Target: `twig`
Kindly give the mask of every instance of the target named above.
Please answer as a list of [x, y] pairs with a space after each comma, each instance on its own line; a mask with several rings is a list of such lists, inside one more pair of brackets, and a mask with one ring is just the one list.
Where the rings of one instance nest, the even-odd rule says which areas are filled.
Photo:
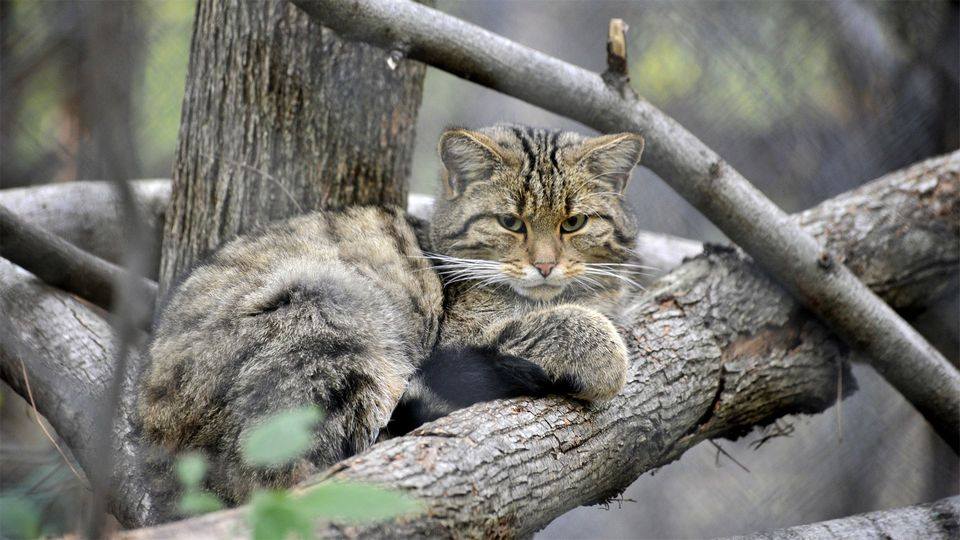
[[838, 444], [842, 443], [843, 438], [842, 419], [843, 382], [843, 369], [842, 364], [838, 361], [837, 374], [837, 385], [836, 408], [836, 417], [838, 437]]
[[[0, 205], [0, 256], [31, 272], [47, 283], [77, 295], [104, 309], [109, 309], [114, 301], [113, 284], [128, 274], [122, 268], [88, 253], [44, 230], [23, 221], [4, 206]], [[157, 284], [144, 278], [132, 280], [131, 286], [135, 288], [138, 296], [148, 302], [151, 310], [157, 294]]]
[[748, 473], [752, 472], [748, 468], [737, 460], [717, 443], [716, 440], [709, 440], [710, 444], [714, 446], [717, 451], [716, 463], [718, 467], [720, 463], [719, 458], [720, 454], [725, 456], [737, 465], [743, 470]]
[[153, 303], [145, 301], [143, 289], [137, 286], [142, 277], [156, 262], [150, 255], [154, 251], [149, 247], [153, 241], [145, 224], [140, 220], [132, 188], [127, 180], [116, 178], [114, 182], [116, 194], [121, 206], [121, 218], [124, 232], [124, 261], [127, 272], [115, 276], [114, 285], [116, 292], [112, 324], [117, 344], [113, 374], [107, 393], [103, 397], [101, 412], [95, 425], [95, 441], [97, 461], [90, 479], [94, 492], [93, 502], [85, 533], [88, 538], [94, 539], [102, 537], [104, 520], [113, 491], [113, 467], [115, 460], [115, 449], [120, 447], [119, 438], [115, 429], [115, 422], [119, 414], [128, 373], [128, 361], [140, 328], [148, 325], [153, 311]]
[[21, 357], [20, 364], [23, 378], [27, 391], [35, 422], [40, 428], [46, 437], [51, 443], [77, 479], [84, 484], [84, 478], [75, 468], [66, 454], [55, 439], [49, 432], [41, 419], [35, 403], [27, 372], [23, 361]]
[[607, 48], [607, 69], [602, 76], [605, 83], [620, 94], [624, 99], [636, 99], [636, 94], [630, 85], [627, 57], [627, 47], [625, 34], [629, 27], [622, 19], [615, 18], [609, 21]]
[[911, 327], [808, 234], [726, 162], [682, 126], [643, 99], [626, 99], [607, 85], [598, 75], [521, 45], [419, 3], [384, 0], [291, 0], [319, 23], [348, 38], [367, 42], [388, 50], [404, 49], [408, 57], [586, 124], [602, 132], [632, 131], [642, 133], [647, 141], [644, 163], [704, 214], [852, 346], [865, 352], [875, 368], [927, 418], [941, 436], [956, 450], [960, 444], [960, 372]]
[[776, 540], [844, 538], [923, 538], [948, 540], [956, 537], [956, 532], [960, 526], [960, 496], [953, 496], [931, 503], [867, 513], [827, 521], [736, 537], [740, 540]]

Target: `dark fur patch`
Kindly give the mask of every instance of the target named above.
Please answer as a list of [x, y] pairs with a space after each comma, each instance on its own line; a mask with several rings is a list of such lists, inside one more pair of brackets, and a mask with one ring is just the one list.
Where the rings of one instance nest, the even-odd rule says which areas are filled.
[[[454, 408], [459, 409], [480, 402], [524, 396], [541, 397], [551, 394], [564, 393], [575, 386], [566, 380], [554, 381], [539, 365], [519, 357], [502, 354], [493, 348], [465, 347], [445, 347], [437, 350], [425, 361], [415, 377], [437, 397]], [[432, 409], [429, 403], [419, 398], [408, 399], [404, 398], [394, 412], [387, 430], [394, 435], [403, 434], [425, 423], [439, 418], [443, 412]]]

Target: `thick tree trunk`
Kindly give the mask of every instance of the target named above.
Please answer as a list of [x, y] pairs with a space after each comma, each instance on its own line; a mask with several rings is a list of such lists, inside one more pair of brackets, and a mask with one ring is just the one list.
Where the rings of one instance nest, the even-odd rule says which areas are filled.
[[388, 53], [367, 45], [343, 42], [289, 3], [281, 1], [200, 0], [196, 16], [174, 175], [173, 193], [166, 220], [160, 275], [161, 292], [205, 253], [231, 237], [264, 222], [321, 208], [355, 204], [404, 204], [417, 113], [421, 97], [424, 66], [415, 62], [391, 62]]
[[932, 539], [954, 540], [960, 535], [960, 497], [954, 496], [933, 503], [856, 515], [828, 521], [737, 537], [737, 540], [832, 540], [856, 538], [863, 539]]
[[[625, 335], [630, 336], [633, 377], [623, 393], [605, 410], [590, 411], [563, 399], [497, 401], [465, 409], [406, 436], [383, 443], [328, 470], [327, 476], [364, 480], [409, 490], [427, 503], [430, 512], [410, 522], [396, 523], [370, 532], [481, 532], [521, 534], [542, 526], [568, 509], [616, 493], [645, 471], [665, 465], [706, 437], [732, 436], [788, 413], [820, 411], [835, 400], [837, 376], [847, 355], [837, 339], [736, 251], [715, 249], [666, 275], [653, 290], [634, 298]], [[936, 299], [957, 276], [960, 162], [956, 154], [925, 162], [827, 202], [795, 218], [802, 227], [843, 257], [875, 291], [898, 308], [921, 307]], [[89, 443], [92, 412], [88, 407], [112, 378], [111, 354], [115, 347], [107, 325], [82, 304], [25, 273], [0, 264], [0, 310], [12, 318], [13, 331], [0, 331], [0, 374], [21, 394], [26, 392], [19, 359], [24, 360], [39, 407], [73, 449], [84, 468], [96, 458]], [[148, 479], [140, 475], [143, 452], [130, 432], [129, 415], [115, 427], [119, 440], [113, 512], [128, 527], [155, 522], [158, 502]], [[242, 508], [135, 534], [143, 535], [231, 536], [245, 523]]]

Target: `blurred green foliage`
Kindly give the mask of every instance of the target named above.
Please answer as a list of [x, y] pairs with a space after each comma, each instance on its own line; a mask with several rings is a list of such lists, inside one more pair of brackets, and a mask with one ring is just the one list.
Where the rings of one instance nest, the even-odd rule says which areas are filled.
[[303, 455], [309, 450], [313, 442], [313, 430], [323, 416], [317, 407], [310, 406], [278, 413], [268, 418], [242, 441], [243, 458], [249, 465], [268, 467], [286, 464]]
[[207, 471], [207, 463], [203, 456], [193, 453], [180, 456], [175, 463], [175, 472], [180, 483], [183, 488], [183, 492], [178, 502], [177, 508], [181, 514], [189, 516], [203, 514], [221, 509], [225, 506], [214, 494], [204, 490], [200, 485]]
[[179, 127], [181, 107], [189, 58], [190, 36], [196, 2], [192, 0], [165, 0], [146, 3], [148, 33], [143, 85], [137, 89], [142, 105], [138, 110], [138, 120], [136, 124], [138, 144], [145, 169], [163, 176], [169, 175]]
[[[357, 523], [387, 519], [398, 515], [414, 513], [422, 509], [419, 502], [405, 494], [367, 485], [344, 482], [325, 482], [298, 492], [279, 490], [257, 490], [249, 501], [248, 521], [254, 538], [258, 540], [282, 540], [292, 535], [312, 539], [314, 522], [319, 519], [333, 519]], [[300, 458], [311, 449], [317, 424], [323, 419], [318, 407], [308, 406], [280, 412], [266, 418], [243, 442], [242, 457], [250, 466], [272, 468], [287, 465]], [[185, 515], [197, 515], [221, 509], [223, 505], [216, 496], [202, 488], [202, 482], [207, 470], [207, 461], [200, 454], [185, 454], [176, 459], [175, 472], [184, 491], [177, 508]]]
[[4, 538], [34, 538], [40, 535], [40, 512], [36, 503], [31, 499], [21, 495], [5, 495], [0, 497], [0, 535]]

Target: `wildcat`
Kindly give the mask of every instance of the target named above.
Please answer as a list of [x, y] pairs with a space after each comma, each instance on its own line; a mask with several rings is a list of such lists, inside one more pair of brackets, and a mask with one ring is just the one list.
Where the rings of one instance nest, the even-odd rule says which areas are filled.
[[[445, 194], [438, 198], [427, 236], [420, 235], [430, 252], [421, 251], [415, 228], [398, 209], [366, 207], [302, 215], [230, 241], [177, 286], [159, 317], [149, 349], [150, 364], [141, 377], [138, 413], [144, 436], [172, 452], [197, 448], [212, 460], [207, 485], [230, 503], [242, 502], [256, 486], [283, 487], [371, 445], [383, 432], [401, 433], [459, 407], [501, 397], [566, 393], [588, 402], [608, 401], [622, 388], [626, 375], [626, 349], [609, 318], [616, 314], [635, 234], [619, 197], [644, 145], [639, 135], [625, 134], [589, 138], [574, 134], [500, 125], [476, 131], [450, 130], [440, 138]], [[272, 468], [252, 467], [242, 462], [240, 448], [245, 436], [269, 414], [309, 404], [319, 405], [325, 413], [308, 456], [290, 465]]]
[[588, 138], [574, 133], [502, 125], [475, 131], [451, 130], [443, 135], [438, 147], [444, 167], [444, 193], [438, 197], [430, 228], [431, 256], [445, 282], [446, 299], [438, 346], [414, 376], [392, 419], [391, 433], [401, 433], [467, 405], [496, 398], [564, 393], [591, 403], [603, 403], [616, 395], [626, 382], [627, 350], [610, 319], [616, 317], [619, 300], [638, 265], [630, 264], [637, 232], [622, 202], [623, 190], [643, 150], [643, 138], [633, 133]]
[[[159, 315], [148, 352], [151, 363], [141, 377], [138, 411], [141, 428], [146, 438], [171, 452], [192, 449], [203, 451], [211, 461], [208, 486], [231, 504], [244, 501], [254, 487], [285, 487], [322, 468], [362, 450], [374, 442], [404, 390], [409, 377], [435, 344], [442, 305], [441, 284], [420, 251], [414, 231], [399, 209], [359, 207], [337, 212], [312, 213], [268, 226], [265, 230], [238, 238], [225, 245], [178, 286]], [[267, 415], [307, 405], [319, 405], [324, 416], [307, 457], [288, 466], [272, 468], [249, 467], [241, 458], [241, 444], [247, 434]]]

